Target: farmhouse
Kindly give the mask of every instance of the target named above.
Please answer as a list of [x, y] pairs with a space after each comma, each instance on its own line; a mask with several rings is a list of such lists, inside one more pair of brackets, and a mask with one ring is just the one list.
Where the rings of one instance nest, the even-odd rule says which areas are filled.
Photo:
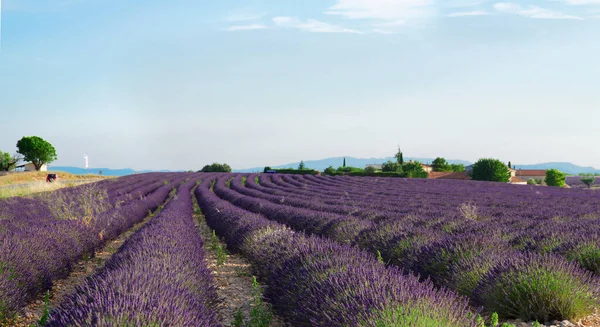
[[520, 169], [516, 171], [516, 176], [526, 181], [530, 179], [534, 179], [537, 181], [542, 181], [545, 179], [546, 175], [546, 170], [522, 170]]
[[[17, 166], [16, 166], [14, 170], [18, 172], [26, 171], [36, 171], [35, 166], [33, 163], [29, 162], [30, 163], [24, 163]], [[47, 171], [48, 169], [47, 165], [45, 164], [44, 163], [40, 169], [40, 171]]]
[[422, 166], [424, 171], [429, 172], [427, 173], [432, 173], [433, 171], [433, 167], [430, 165], [421, 163]]

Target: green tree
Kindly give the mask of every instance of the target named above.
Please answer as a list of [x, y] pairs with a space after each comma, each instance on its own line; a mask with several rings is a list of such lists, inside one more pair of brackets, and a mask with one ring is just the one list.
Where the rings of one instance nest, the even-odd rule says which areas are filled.
[[17, 154], [11, 156], [10, 153], [0, 151], [0, 171], [10, 171], [14, 169], [17, 163], [21, 160], [21, 156]]
[[270, 170], [272, 170], [271, 167], [267, 166], [265, 166], [263, 172], [264, 173], [266, 173]]
[[527, 184], [530, 185], [538, 185], [538, 181], [536, 179], [532, 178], [530, 178], [529, 180], [528, 178]]
[[369, 166], [364, 169], [364, 172], [368, 174], [372, 174], [376, 173], [376, 168], [372, 166]]
[[433, 159], [432, 165], [433, 171], [438, 172], [449, 172], [453, 171], [451, 165], [447, 162], [445, 158], [444, 158], [439, 157], [434, 160]]
[[595, 180], [595, 178], [594, 176], [591, 176], [587, 177], [581, 178], [581, 182], [588, 186], [588, 188], [591, 188], [591, 185], [594, 184]]
[[302, 170], [306, 169], [306, 167], [303, 161], [304, 160], [302, 160], [299, 165], [298, 168], [298, 170]]
[[344, 157], [343, 162], [343, 167], [346, 167], [346, 160]]
[[24, 137], [17, 142], [18, 153], [24, 156], [24, 160], [32, 162], [38, 172], [44, 164], [50, 163], [58, 159], [55, 148], [48, 142], [41, 138], [37, 136], [32, 136], [28, 137]]
[[512, 169], [512, 166], [510, 160], [508, 163], [508, 168]]
[[415, 173], [424, 172], [424, 169], [421, 163], [417, 161], [410, 161], [402, 165], [402, 169], [404, 172], [411, 173]]
[[510, 182], [510, 172], [507, 165], [497, 159], [488, 158], [484, 158], [478, 160], [473, 166], [471, 176], [473, 180], [487, 181], [502, 182]]
[[464, 172], [465, 170], [465, 166], [462, 164], [450, 164], [452, 172]]
[[204, 166], [201, 171], [202, 172], [231, 172], [232, 170], [231, 168], [228, 164], [224, 163], [223, 164], [217, 163], [212, 163], [214, 164]]
[[331, 165], [325, 169], [324, 172], [325, 175], [335, 175], [336, 173], [336, 169], [332, 166]]
[[402, 172], [402, 166], [398, 163], [390, 160], [382, 164], [382, 171], [385, 172]]
[[398, 151], [395, 156], [397, 163], [401, 165], [401, 167], [404, 163], [403, 156], [403, 154], [401, 150], [400, 147], [398, 147]]
[[566, 175], [558, 170], [556, 169], [551, 169], [546, 171], [546, 177], [544, 181], [549, 186], [564, 187], [566, 179]]

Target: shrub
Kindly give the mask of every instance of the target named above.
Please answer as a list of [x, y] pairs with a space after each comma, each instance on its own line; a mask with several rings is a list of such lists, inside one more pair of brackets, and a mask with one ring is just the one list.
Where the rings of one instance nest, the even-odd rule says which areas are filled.
[[510, 178], [510, 172], [507, 166], [499, 160], [495, 159], [487, 158], [479, 159], [473, 166], [471, 176], [473, 180], [487, 181], [502, 182], [509, 182]]
[[223, 164], [217, 163], [212, 163], [214, 164], [204, 166], [200, 172], [231, 172], [232, 170], [230, 166], [228, 164], [224, 163]]
[[415, 253], [412, 269], [418, 272], [424, 277], [429, 277], [438, 285], [447, 286], [463, 295], [470, 296], [484, 275], [502, 261], [503, 256], [510, 252], [508, 245], [501, 240], [492, 238], [483, 238], [479, 235], [473, 234], [468, 234], [457, 237], [448, 237], [443, 240], [428, 244]]
[[372, 166], [369, 166], [364, 169], [364, 172], [368, 174], [373, 174], [377, 172], [376, 168]]
[[554, 169], [551, 169], [546, 171], [546, 177], [544, 181], [549, 186], [564, 187], [566, 179], [566, 175], [558, 170]]
[[530, 178], [529, 180], [528, 178], [527, 185], [538, 185], [538, 181], [536, 179], [532, 178]]
[[342, 173], [359, 172], [363, 172], [366, 170], [359, 168], [355, 167], [351, 167], [347, 166], [349, 167], [338, 167], [336, 171]]
[[591, 236], [587, 236], [575, 239], [558, 251], [565, 256], [568, 260], [577, 262], [584, 268], [593, 272], [597, 275], [600, 275], [600, 241], [597, 237]]
[[402, 172], [402, 165], [398, 164], [400, 163], [389, 161], [388, 161], [382, 164], [382, 171], [385, 172]]
[[566, 259], [556, 256], [544, 256], [536, 254], [513, 255], [506, 262], [492, 270], [484, 276], [474, 293], [476, 301], [485, 306], [488, 310], [497, 312], [502, 318], [518, 318], [528, 321], [537, 320], [541, 321], [562, 320], [571, 320], [583, 317], [593, 313], [595, 308], [600, 304], [598, 297], [600, 294], [599, 290], [600, 280], [582, 269], [575, 263], [569, 263]]
[[336, 175], [336, 169], [332, 166], [327, 167], [324, 171], [324, 174], [327, 175], [332, 175], [330, 176]]

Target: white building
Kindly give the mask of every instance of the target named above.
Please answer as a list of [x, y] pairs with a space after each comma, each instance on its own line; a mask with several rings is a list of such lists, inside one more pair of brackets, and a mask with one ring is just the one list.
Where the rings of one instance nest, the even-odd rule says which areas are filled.
[[[35, 166], [33, 163], [29, 162], [30, 163], [25, 163], [17, 166], [15, 167], [15, 171], [26, 171], [24, 172], [31, 171], [36, 171]], [[48, 169], [47, 164], [43, 164], [41, 168], [40, 167], [40, 171], [48, 171]]]

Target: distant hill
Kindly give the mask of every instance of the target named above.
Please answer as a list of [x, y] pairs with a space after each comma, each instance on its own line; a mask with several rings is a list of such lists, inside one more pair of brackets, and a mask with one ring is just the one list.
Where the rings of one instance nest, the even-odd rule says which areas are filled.
[[120, 169], [98, 168], [90, 168], [86, 170], [85, 168], [74, 167], [64, 166], [52, 166], [48, 169], [52, 171], [64, 172], [81, 175], [84, 174], [99, 174], [100, 171], [102, 171], [102, 175], [107, 176], [124, 176], [133, 174], [137, 173], [156, 172], [171, 172], [168, 170], [158, 170], [156, 171], [152, 170], [136, 171], [130, 168]]
[[[305, 167], [322, 171], [331, 165], [336, 168], [342, 166], [344, 157], [336, 157], [334, 158], [330, 158], [318, 160], [310, 160], [304, 161]], [[389, 160], [397, 160], [393, 157], [379, 158], [365, 158], [345, 157], [347, 166], [363, 168], [368, 164], [381, 164]], [[424, 163], [431, 163], [435, 158], [425, 158], [407, 157], [404, 161], [415, 160]], [[262, 172], [265, 167], [254, 167], [256, 168], [239, 169], [233, 170], [236, 172]], [[276, 166], [271, 166], [271, 168], [297, 168], [300, 162], [298, 162]], [[461, 160], [447, 160], [451, 163], [458, 164], [470, 165], [472, 162]]]
[[521, 164], [512, 165], [518, 169], [541, 169], [545, 170], [550, 169], [556, 169], [568, 174], [572, 174], [575, 175], [580, 173], [593, 174], [600, 173], [600, 169], [598, 169], [591, 167], [585, 167], [566, 162], [553, 162], [549, 163], [545, 163], [525, 165], [519, 165]]

